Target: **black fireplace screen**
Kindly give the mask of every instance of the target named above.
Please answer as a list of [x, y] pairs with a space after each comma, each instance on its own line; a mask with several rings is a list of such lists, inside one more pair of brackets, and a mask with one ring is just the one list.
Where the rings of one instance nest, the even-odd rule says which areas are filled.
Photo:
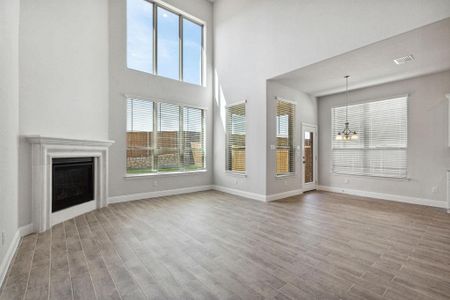
[[52, 212], [55, 212], [79, 204], [94, 200], [94, 158], [88, 157], [83, 157], [81, 158], [54, 158], [52, 161]]

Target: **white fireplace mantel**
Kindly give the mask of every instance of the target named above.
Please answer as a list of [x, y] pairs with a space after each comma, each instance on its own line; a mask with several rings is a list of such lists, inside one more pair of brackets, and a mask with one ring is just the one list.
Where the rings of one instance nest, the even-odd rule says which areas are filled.
[[[114, 141], [73, 139], [40, 136], [34, 135], [24, 137], [32, 146], [32, 215], [34, 232], [42, 232], [50, 229], [53, 225], [94, 209], [103, 207], [107, 205], [108, 193], [108, 150]], [[63, 157], [94, 157], [94, 195], [95, 199], [87, 203], [81, 204], [52, 214], [52, 158], [62, 158]]]

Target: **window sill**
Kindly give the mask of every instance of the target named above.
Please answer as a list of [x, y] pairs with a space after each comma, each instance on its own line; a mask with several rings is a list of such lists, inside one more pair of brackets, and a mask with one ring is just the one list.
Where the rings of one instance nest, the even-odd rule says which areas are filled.
[[247, 177], [247, 174], [244, 172], [239, 172], [229, 171], [224, 172], [228, 175], [232, 176], [241, 177]]
[[273, 176], [277, 179], [283, 179], [293, 177], [297, 176], [296, 175], [296, 173], [295, 172], [291, 172], [291, 173], [276, 175]]
[[397, 177], [379, 176], [371, 175], [355, 174], [337, 173], [332, 171], [330, 172], [332, 175], [339, 176], [353, 177], [362, 178], [367, 178], [381, 180], [385, 180], [404, 181], [410, 181], [413, 179], [409, 177]]
[[127, 174], [123, 177], [126, 179], [146, 178], [157, 177], [167, 177], [174, 176], [189, 175], [202, 174], [207, 172], [208, 170], [205, 169], [203, 170], [187, 171], [169, 172], [152, 173], [136, 174]]

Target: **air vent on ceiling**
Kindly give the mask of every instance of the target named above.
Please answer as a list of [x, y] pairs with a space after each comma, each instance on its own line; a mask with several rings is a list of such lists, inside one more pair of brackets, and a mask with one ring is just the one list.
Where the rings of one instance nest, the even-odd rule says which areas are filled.
[[406, 63], [414, 60], [414, 56], [412, 55], [408, 55], [406, 56], [397, 58], [393, 60], [395, 64], [400, 65], [400, 64], [404, 64]]

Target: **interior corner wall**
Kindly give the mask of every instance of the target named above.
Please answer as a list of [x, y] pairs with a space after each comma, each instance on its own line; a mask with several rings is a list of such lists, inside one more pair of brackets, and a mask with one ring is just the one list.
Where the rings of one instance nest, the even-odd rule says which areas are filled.
[[19, 128], [21, 136], [19, 146], [19, 225], [23, 226], [31, 223], [31, 148], [22, 135], [39, 135], [55, 137], [108, 140], [108, 19], [108, 0], [57, 0], [22, 0], [20, 9], [19, 72], [20, 87]]
[[[308, 94], [285, 85], [281, 82], [271, 81], [267, 81], [267, 130], [269, 149], [267, 155], [268, 176], [267, 177], [267, 194], [271, 195], [295, 191], [301, 191], [303, 187], [302, 138], [302, 124], [305, 123], [316, 125], [318, 124], [317, 113], [317, 103], [316, 98]], [[276, 97], [295, 102], [296, 106], [294, 135], [295, 157], [295, 173], [286, 177], [276, 177], [276, 150], [272, 150], [271, 145], [276, 145]]]
[[[5, 256], [12, 243], [18, 228], [18, 165], [19, 99], [18, 54], [19, 48], [19, 1], [13, 0], [5, 0], [0, 2], [0, 110], [0, 222], [0, 234], [3, 233], [5, 238], [4, 243], [0, 243], [0, 267], [4, 261]], [[2, 275], [2, 271], [0, 268], [0, 278]]]
[[[213, 20], [212, 3], [204, 0], [167, 0], [166, 3], [179, 9], [206, 22], [206, 87], [191, 84], [138, 71], [127, 69], [126, 34], [126, 0], [111, 0], [109, 8], [109, 47], [110, 55], [109, 64], [110, 92], [109, 115], [110, 120], [109, 137], [116, 142], [110, 149], [110, 162], [109, 169], [110, 173], [109, 196], [113, 198], [123, 196], [132, 198], [170, 190], [180, 190], [208, 186], [212, 184], [213, 168], [212, 161], [212, 147], [213, 125], [212, 120], [213, 114], [212, 101], [213, 71], [212, 67], [213, 61], [213, 30], [212, 26]], [[179, 174], [155, 175], [135, 177], [126, 177], [126, 95], [169, 103], [190, 105], [194, 107], [206, 108], [206, 172]]]
[[[227, 188], [264, 196], [272, 192], [272, 187], [268, 188], [266, 183], [273, 174], [268, 164], [268, 142], [272, 134], [268, 129], [267, 119], [270, 113], [266, 108], [266, 81], [276, 76], [366, 45], [445, 18], [450, 14], [450, 8], [447, 0], [426, 1], [420, 0], [374, 1], [346, 1], [322, 0], [318, 1], [296, 0], [273, 1], [269, 0], [219, 0], [214, 2], [214, 74], [215, 78], [214, 115], [214, 184]], [[225, 172], [225, 105], [247, 100], [247, 126], [246, 147], [247, 177], [237, 177]], [[398, 18], [398, 11], [405, 11], [406, 6], [408, 18]]]
[[443, 72], [356, 90], [350, 92], [350, 102], [374, 99], [381, 99], [408, 93], [408, 138], [407, 163], [409, 181], [360, 176], [340, 175], [331, 173], [331, 107], [339, 105], [345, 105], [345, 94], [337, 94], [318, 98], [320, 136], [319, 161], [319, 182], [320, 186], [334, 187], [351, 190], [355, 190], [418, 198], [425, 200], [446, 201], [446, 173], [450, 165], [450, 149], [448, 145], [448, 101], [445, 96], [450, 90], [450, 71]]

